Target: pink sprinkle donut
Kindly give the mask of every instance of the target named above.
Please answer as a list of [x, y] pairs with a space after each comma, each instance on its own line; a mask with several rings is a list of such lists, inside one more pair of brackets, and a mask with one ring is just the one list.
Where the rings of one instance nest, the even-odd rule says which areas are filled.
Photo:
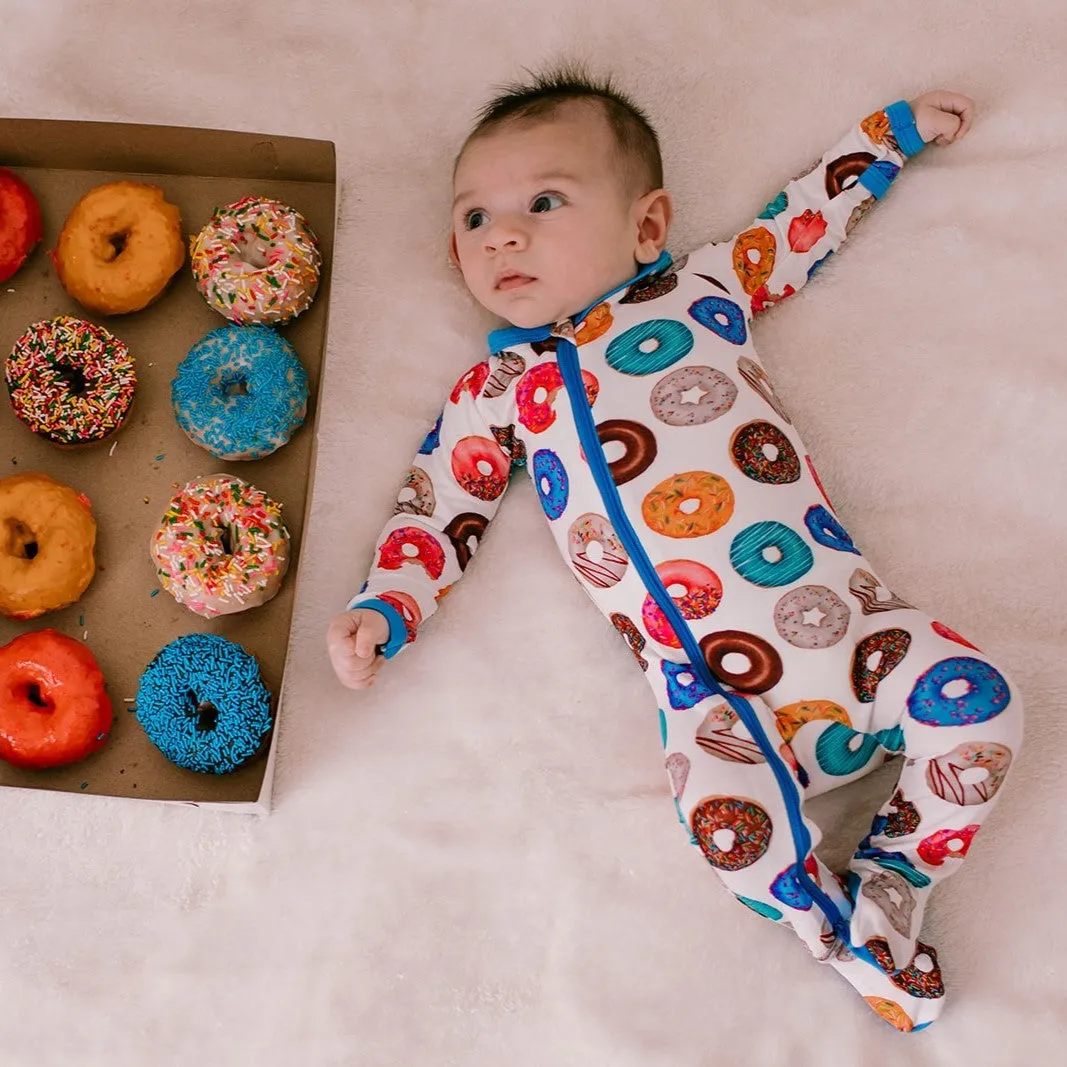
[[422, 567], [433, 581], [439, 578], [443, 572], [445, 563], [445, 555], [442, 546], [431, 534], [417, 527], [405, 526], [394, 530], [390, 533], [380, 547], [378, 565], [382, 569], [397, 570], [407, 564], [416, 564]]
[[450, 402], [456, 405], [464, 392], [469, 392], [472, 397], [478, 397], [489, 375], [489, 362], [486, 360], [469, 369], [457, 382], [450, 395]]
[[[563, 386], [563, 379], [558, 364], [554, 362], [546, 362], [529, 369], [518, 382], [515, 393], [519, 422], [534, 434], [543, 432], [555, 421], [556, 415], [553, 405], [558, 393]], [[599, 391], [599, 383], [595, 376], [587, 370], [581, 371], [589, 405], [593, 406]]]
[[451, 461], [452, 472], [459, 485], [472, 496], [484, 501], [492, 501], [501, 496], [506, 489], [510, 470], [510, 461], [496, 441], [480, 436], [473, 435], [462, 438], [452, 450]]
[[[608, 588], [617, 584], [622, 578], [629, 564], [629, 559], [621, 542], [608, 519], [595, 513], [587, 513], [578, 517], [571, 525], [568, 532], [568, 551], [574, 569], [590, 584], [598, 588]], [[594, 553], [590, 554], [590, 545], [598, 545]]]
[[962, 859], [967, 853], [973, 838], [980, 828], [980, 824], [970, 824], [960, 830], [946, 829], [935, 832], [922, 840], [917, 849], [918, 856], [926, 863], [932, 866], [941, 866], [946, 858], [953, 859]]
[[[656, 572], [686, 621], [700, 619], [713, 613], [721, 601], [723, 589], [721, 581], [716, 573], [704, 565], [693, 560], [670, 560], [657, 565]], [[642, 619], [650, 636], [659, 643], [672, 648], [681, 648], [681, 643], [663, 612], [652, 596], [647, 595], [642, 610]], [[682, 586], [682, 592], [675, 596], [670, 589], [675, 586]]]

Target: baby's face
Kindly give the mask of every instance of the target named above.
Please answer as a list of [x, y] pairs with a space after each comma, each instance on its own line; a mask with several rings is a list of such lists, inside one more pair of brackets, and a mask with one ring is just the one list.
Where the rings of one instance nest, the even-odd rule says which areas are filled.
[[475, 138], [462, 153], [454, 178], [453, 253], [470, 291], [483, 306], [516, 326], [529, 327], [554, 323], [573, 315], [635, 274], [641, 199], [631, 194], [608, 122], [597, 107], [573, 102], [544, 120], [519, 121]]

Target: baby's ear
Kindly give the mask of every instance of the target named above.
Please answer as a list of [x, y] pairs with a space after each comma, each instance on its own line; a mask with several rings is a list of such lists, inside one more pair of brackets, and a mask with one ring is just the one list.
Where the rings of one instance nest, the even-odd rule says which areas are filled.
[[459, 259], [455, 232], [451, 231], [449, 241], [449, 257], [453, 266], [459, 269], [461, 265]]
[[666, 245], [668, 232], [673, 216], [673, 207], [670, 194], [663, 188], [652, 191], [639, 199], [635, 206], [635, 219], [637, 230], [634, 257], [637, 262], [647, 264], [655, 262]]

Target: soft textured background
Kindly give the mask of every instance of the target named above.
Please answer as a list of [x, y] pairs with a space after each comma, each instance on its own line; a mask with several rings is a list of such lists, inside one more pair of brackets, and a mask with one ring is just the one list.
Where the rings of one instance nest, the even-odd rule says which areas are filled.
[[[0, 110], [12, 115], [202, 125], [331, 138], [338, 144], [341, 190], [328, 377], [311, 533], [304, 555], [273, 815], [266, 819], [40, 793], [0, 794], [0, 1067], [68, 1065], [459, 1065], [663, 1067], [831, 1062], [932, 1065], [1058, 1063], [1067, 1031], [1067, 928], [1063, 908], [1064, 641], [1067, 358], [1063, 344], [1064, 210], [1061, 190], [1067, 159], [1067, 18], [1061, 1], [947, 3], [802, 0], [777, 5], [706, 0], [286, 2], [0, 0]], [[975, 96], [980, 116], [965, 143], [919, 159], [809, 289], [759, 322], [757, 341], [847, 525], [893, 589], [972, 637], [1013, 672], [1028, 702], [1029, 740], [1001, 804], [963, 871], [935, 895], [925, 932], [940, 947], [951, 1000], [941, 1023], [905, 1038], [878, 1021], [832, 971], [820, 968], [792, 938], [734, 904], [676, 826], [652, 706], [629, 653], [558, 562], [529, 485], [516, 484], [472, 571], [421, 640], [369, 695], [345, 694], [331, 678], [321, 639], [328, 617], [357, 586], [401, 475], [454, 378], [481, 354], [486, 320], [464, 294], [445, 257], [450, 161], [474, 110], [497, 83], [556, 57], [587, 58], [636, 94], [659, 127], [680, 217], [671, 248], [735, 233], [784, 182], [875, 107], [943, 85]], [[883, 778], [817, 804], [838, 857], [890, 783]]]

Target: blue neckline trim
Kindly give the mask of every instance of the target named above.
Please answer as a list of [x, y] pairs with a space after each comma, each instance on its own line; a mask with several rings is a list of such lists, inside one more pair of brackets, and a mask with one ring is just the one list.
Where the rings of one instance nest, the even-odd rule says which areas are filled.
[[[488, 336], [488, 343], [491, 353], [495, 354], [513, 345], [542, 341], [550, 337], [556, 323], [532, 328], [526, 328], [511, 326], [492, 331]], [[646, 276], [666, 269], [672, 262], [671, 255], [664, 250], [655, 262], [648, 264], [630, 279], [606, 293], [571, 318], [575, 324], [583, 320], [593, 308], [623, 290], [628, 288]]]

